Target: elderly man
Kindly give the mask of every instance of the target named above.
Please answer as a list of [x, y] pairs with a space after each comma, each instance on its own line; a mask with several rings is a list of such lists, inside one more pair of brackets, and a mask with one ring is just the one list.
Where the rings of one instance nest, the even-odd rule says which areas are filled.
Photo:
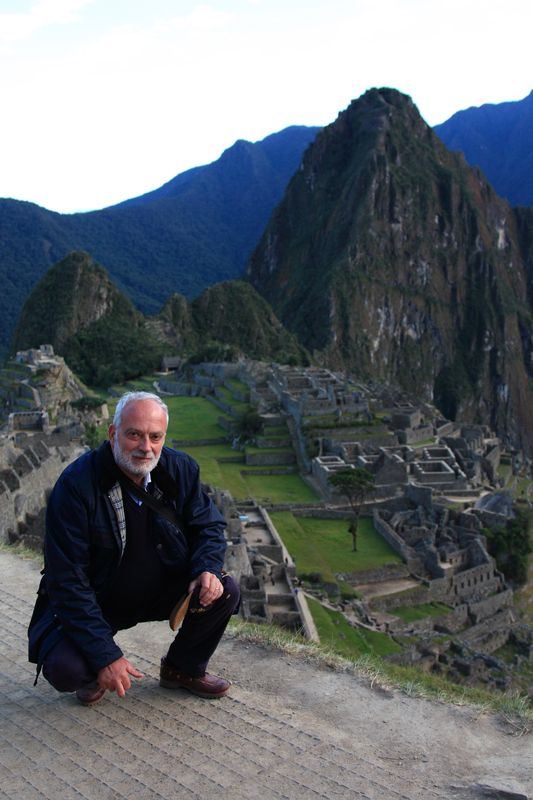
[[113, 422], [109, 427], [109, 442], [79, 458], [63, 472], [52, 491], [47, 510], [45, 545], [45, 567], [29, 631], [29, 657], [58, 691], [75, 692], [82, 705], [93, 705], [102, 700], [108, 689], [123, 698], [132, 678], [142, 677], [113, 640], [116, 632], [141, 622], [169, 619], [181, 598], [190, 596], [188, 608], [178, 634], [161, 662], [160, 684], [168, 688], [186, 688], [200, 697], [217, 698], [228, 693], [230, 682], [206, 673], [207, 664], [239, 602], [239, 588], [222, 570], [225, 549], [224, 520], [201, 488], [198, 464], [186, 454], [164, 447], [168, 418], [168, 408], [157, 395], [143, 392], [124, 394], [117, 406]]

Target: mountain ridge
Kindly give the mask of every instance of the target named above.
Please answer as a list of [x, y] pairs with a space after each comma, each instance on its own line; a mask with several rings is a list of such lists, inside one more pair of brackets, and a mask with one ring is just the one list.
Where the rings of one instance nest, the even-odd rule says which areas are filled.
[[533, 91], [520, 101], [513, 101], [496, 104], [487, 104], [458, 111], [447, 120], [433, 128], [450, 150], [462, 150], [469, 165], [478, 165], [500, 196], [507, 199], [512, 206], [520, 205], [529, 206], [533, 205]]
[[267, 137], [266, 145], [241, 141], [226, 150], [216, 162], [188, 170], [185, 176], [172, 179], [179, 191], [172, 196], [150, 197], [149, 201], [122, 204], [97, 211], [63, 215], [23, 201], [0, 199], [0, 276], [4, 284], [0, 302], [0, 354], [6, 353], [25, 298], [31, 288], [48, 269], [72, 251], [88, 251], [108, 270], [111, 278], [143, 313], [155, 315], [171, 293], [177, 291], [189, 298], [196, 296], [207, 286], [239, 276], [274, 207], [281, 198], [288, 179], [300, 162], [302, 152], [319, 129], [295, 126]]

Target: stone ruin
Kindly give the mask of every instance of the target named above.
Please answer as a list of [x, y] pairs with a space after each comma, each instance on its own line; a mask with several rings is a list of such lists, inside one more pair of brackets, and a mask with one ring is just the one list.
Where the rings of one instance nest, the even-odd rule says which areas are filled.
[[[478, 496], [482, 488], [496, 489], [499, 481], [497, 470], [501, 455], [501, 447], [498, 439], [484, 426], [474, 428], [451, 422], [442, 424], [443, 420], [434, 420], [432, 426], [425, 425], [423, 440], [434, 439], [437, 444], [414, 448], [411, 443], [399, 443], [398, 430], [394, 432], [395, 441], [389, 445], [381, 444], [379, 432], [363, 431], [360, 435], [351, 433], [344, 438], [341, 430], [338, 438], [333, 439], [325, 437], [322, 441], [322, 453], [311, 461], [312, 471], [320, 485], [323, 495], [332, 501], [337, 497], [328, 484], [328, 478], [334, 471], [352, 466], [367, 469], [374, 477], [377, 497], [390, 497], [407, 492], [410, 484], [430, 487], [439, 492], [465, 498]], [[444, 427], [448, 435], [441, 437], [439, 433]]]
[[10, 434], [18, 431], [31, 430], [35, 430], [47, 433], [49, 429], [49, 416], [48, 412], [38, 411], [30, 411], [26, 412], [18, 412], [9, 414], [7, 424], [7, 433]]
[[296, 569], [266, 510], [262, 507], [252, 503], [236, 505], [229, 491], [206, 487], [212, 498], [228, 523], [226, 531], [227, 545], [224, 567], [239, 585], [241, 592], [241, 610], [244, 620], [253, 623], [273, 623], [311, 639], [317, 639], [318, 635], [304, 596], [297, 589]]
[[[84, 428], [77, 417], [70, 413], [70, 402], [86, 395], [86, 389], [75, 377], [60, 357], [55, 355], [51, 345], [41, 345], [41, 347], [18, 352], [0, 373], [0, 396], [4, 404], [3, 412], [4, 422], [0, 431], [0, 540], [13, 544], [20, 543], [40, 552], [43, 546], [45, 510], [49, 495], [58, 477], [67, 465], [85, 451]], [[57, 423], [53, 429], [50, 423], [52, 416]], [[103, 405], [102, 414], [107, 413]]]
[[66, 365], [62, 357], [55, 355], [51, 345], [41, 345], [39, 349], [32, 349], [17, 352], [16, 356], [8, 362], [0, 372], [0, 402], [3, 402], [2, 417], [8, 421], [8, 427], [10, 432], [22, 429], [46, 430], [46, 414], [52, 417], [69, 411], [71, 401], [78, 399], [87, 394], [87, 390]]
[[41, 553], [44, 539], [45, 515], [46, 507], [50, 493], [57, 479], [66, 466], [86, 450], [79, 442], [75, 443], [44, 434], [33, 436], [22, 434], [16, 437], [0, 439], [0, 540], [13, 544], [20, 543]]
[[244, 362], [212, 364], [206, 363], [190, 366], [187, 374], [183, 373], [159, 379], [159, 386], [165, 392], [171, 394], [208, 396], [215, 394], [215, 389], [231, 378], [237, 378], [250, 388], [249, 401], [258, 406], [259, 413], [267, 413], [273, 409], [283, 411], [298, 421], [305, 416], [328, 414], [360, 414], [368, 411], [368, 402], [356, 391], [351, 390], [343, 376], [318, 367], [300, 368], [248, 360]]
[[485, 537], [480, 534], [472, 520], [479, 521], [473, 513], [462, 513], [458, 520], [451, 520], [449, 509], [437, 505], [419, 505], [413, 509], [396, 512], [374, 509], [374, 527], [403, 559], [412, 575], [425, 581], [428, 587], [427, 598], [421, 602], [437, 601], [453, 607], [468, 602], [480, 602], [490, 595], [503, 591], [505, 587], [503, 576], [495, 567], [494, 561], [487, 552]]

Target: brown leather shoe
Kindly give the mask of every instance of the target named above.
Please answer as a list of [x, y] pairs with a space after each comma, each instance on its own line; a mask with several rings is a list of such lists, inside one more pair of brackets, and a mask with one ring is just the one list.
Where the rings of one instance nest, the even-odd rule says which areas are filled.
[[81, 704], [85, 706], [93, 706], [101, 702], [104, 698], [107, 689], [101, 687], [96, 681], [76, 691], [76, 697]]
[[191, 677], [181, 670], [175, 668], [166, 663], [165, 658], [162, 658], [160, 672], [160, 686], [171, 689], [183, 688], [202, 698], [217, 698], [225, 696], [229, 691], [231, 685], [230, 682], [220, 677], [209, 675], [207, 672], [204, 677], [195, 678]]

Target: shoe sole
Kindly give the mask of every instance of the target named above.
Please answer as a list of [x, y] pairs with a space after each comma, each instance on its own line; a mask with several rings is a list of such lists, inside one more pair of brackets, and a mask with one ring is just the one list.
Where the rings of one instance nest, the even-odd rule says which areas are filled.
[[179, 689], [184, 689], [194, 694], [195, 695], [205, 699], [217, 699], [226, 696], [229, 692], [231, 687], [230, 686], [218, 693], [214, 694], [215, 693], [202, 692], [188, 687], [188, 686], [180, 684], [161, 678], [159, 684], [161, 687], [174, 690]]

